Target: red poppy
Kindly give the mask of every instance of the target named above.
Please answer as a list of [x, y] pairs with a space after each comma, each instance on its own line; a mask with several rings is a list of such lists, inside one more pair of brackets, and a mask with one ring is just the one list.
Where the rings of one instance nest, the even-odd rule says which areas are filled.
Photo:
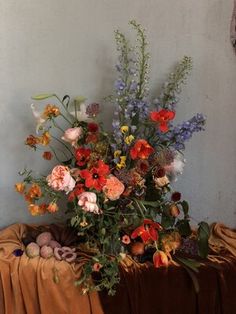
[[154, 150], [146, 140], [141, 139], [137, 141], [136, 142], [132, 148], [131, 147], [130, 153], [131, 157], [133, 160], [138, 158], [143, 159], [147, 159], [151, 153], [152, 154], [154, 151]]
[[144, 243], [148, 242], [150, 240], [157, 241], [158, 237], [158, 230], [162, 230], [162, 228], [160, 224], [153, 221], [149, 219], [144, 219], [143, 224], [134, 230], [131, 235], [131, 238], [134, 239], [138, 237], [141, 237]]
[[173, 111], [171, 111], [163, 109], [158, 112], [157, 111], [153, 112], [150, 113], [150, 117], [152, 121], [156, 122], [160, 125], [158, 125], [161, 132], [166, 132], [169, 130], [168, 126], [168, 122], [171, 120], [173, 120], [175, 116], [175, 112]]
[[91, 151], [90, 149], [84, 148], [83, 147], [81, 148], [76, 149], [75, 154], [75, 155], [77, 162], [76, 162], [78, 166], [84, 166], [88, 161], [90, 157]]
[[97, 167], [94, 167], [89, 170], [85, 169], [86, 170], [81, 170], [80, 173], [81, 178], [85, 179], [85, 186], [88, 188], [93, 188], [99, 191], [101, 191], [103, 187], [106, 183], [107, 179], [106, 178], [107, 176], [110, 172], [109, 166], [105, 164], [102, 160], [99, 160], [97, 164]]
[[163, 266], [168, 266], [168, 258], [166, 254], [162, 251], [156, 251], [153, 256], [153, 262], [155, 267], [157, 268]]

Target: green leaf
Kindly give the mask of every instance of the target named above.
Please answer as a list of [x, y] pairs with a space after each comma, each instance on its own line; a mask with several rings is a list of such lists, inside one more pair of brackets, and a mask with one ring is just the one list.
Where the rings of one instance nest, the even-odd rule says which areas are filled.
[[72, 160], [73, 159], [68, 159], [70, 160], [63, 161], [62, 164], [66, 166], [71, 164]]
[[209, 225], [205, 222], [201, 222], [197, 225], [199, 226], [198, 231], [198, 253], [200, 257], [205, 258], [207, 257], [209, 249], [208, 242], [208, 241], [210, 234], [210, 230]]
[[192, 259], [188, 259], [175, 256], [175, 258], [179, 263], [184, 265], [191, 269], [193, 271], [197, 273], [200, 271], [198, 269], [201, 265], [202, 264]]
[[183, 211], [185, 216], [187, 216], [189, 211], [189, 205], [187, 201], [183, 200], [181, 203]]
[[191, 279], [196, 293], [198, 294], [200, 290], [198, 278], [196, 277], [195, 273], [190, 270], [189, 268], [184, 266], [185, 269], [189, 275]]
[[54, 94], [40, 94], [38, 95], [37, 95], [30, 97], [34, 100], [43, 100], [48, 98], [53, 97], [56, 95]]
[[176, 227], [178, 230], [181, 236], [186, 236], [186, 237], [192, 234], [191, 228], [188, 220], [184, 219], [182, 220], [178, 220], [177, 224], [176, 222]]
[[170, 216], [164, 215], [162, 215], [161, 224], [165, 230], [166, 229], [169, 228], [173, 226], [175, 221], [175, 218]]

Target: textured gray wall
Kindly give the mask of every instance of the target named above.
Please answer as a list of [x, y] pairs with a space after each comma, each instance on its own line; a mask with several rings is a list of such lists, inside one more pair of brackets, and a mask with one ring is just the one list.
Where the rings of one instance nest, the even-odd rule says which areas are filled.
[[[184, 90], [178, 112], [178, 119], [187, 119], [197, 112], [203, 112], [208, 116], [207, 131], [194, 137], [187, 147], [186, 154], [187, 163], [184, 174], [179, 180], [177, 186], [191, 203], [192, 215], [196, 220], [221, 221], [236, 227], [236, 143], [235, 110], [236, 88], [236, 58], [229, 42], [229, 27], [234, 0], [83, 0], [0, 0], [0, 141], [1, 145], [0, 164], [0, 227], [17, 221], [26, 222], [51, 219], [49, 217], [33, 218], [28, 214], [24, 201], [14, 192], [13, 185], [18, 180], [17, 171], [26, 165], [42, 171], [45, 169], [39, 157], [24, 147], [23, 142], [26, 136], [33, 131], [34, 125], [30, 109], [30, 96], [42, 92], [56, 92], [60, 95], [69, 94], [73, 96], [82, 94], [88, 97], [90, 101], [99, 101], [111, 91], [115, 77], [114, 67], [116, 55], [112, 29], [119, 27], [128, 34], [130, 34], [127, 22], [134, 17], [147, 28], [152, 59], [151, 94], [155, 95], [159, 90], [161, 84], [175, 63], [184, 55], [191, 55], [194, 60], [194, 69], [187, 86]], [[104, 117], [109, 123], [112, 112], [112, 108], [105, 108]]]

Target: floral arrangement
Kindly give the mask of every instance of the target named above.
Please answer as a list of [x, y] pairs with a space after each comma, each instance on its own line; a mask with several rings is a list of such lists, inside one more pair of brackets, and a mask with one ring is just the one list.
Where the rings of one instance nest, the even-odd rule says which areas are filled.
[[119, 76], [114, 85], [114, 95], [108, 97], [103, 101], [115, 106], [114, 119], [112, 123], [113, 131], [107, 132], [99, 121], [100, 105], [96, 103], [86, 104], [85, 97], [77, 97], [72, 102], [68, 94], [61, 99], [55, 94], [44, 94], [33, 97], [34, 100], [42, 101], [51, 98], [60, 104], [60, 108], [54, 103], [47, 104], [42, 113], [32, 104], [32, 111], [37, 123], [36, 134], [27, 136], [25, 144], [37, 152], [44, 148], [42, 156], [46, 161], [55, 160], [57, 164], [50, 173], [42, 176], [35, 176], [32, 171], [25, 170], [19, 174], [24, 175], [24, 181], [16, 184], [16, 190], [24, 196], [32, 216], [58, 212], [59, 208], [58, 201], [62, 198], [66, 198], [68, 202], [66, 211], [70, 225], [78, 230], [78, 248], [91, 254], [91, 258], [83, 267], [83, 273], [77, 284], [82, 286], [84, 293], [92, 289], [107, 289], [110, 294], [115, 293], [115, 287], [119, 280], [119, 265], [126, 255], [130, 255], [139, 262], [152, 261], [155, 267], [166, 266], [171, 262], [177, 262], [188, 268], [189, 272], [197, 271], [197, 263], [191, 259], [180, 257], [176, 252], [187, 246], [192, 239], [194, 244], [188, 252], [203, 257], [207, 257], [209, 228], [205, 222], [199, 223], [198, 231], [193, 233], [190, 226], [189, 205], [182, 197], [181, 193], [172, 189], [171, 184], [183, 170], [185, 161], [183, 153], [185, 143], [197, 132], [204, 130], [205, 117], [200, 113], [180, 124], [174, 124], [176, 108], [181, 90], [192, 67], [192, 59], [185, 56], [170, 75], [158, 98], [148, 99], [149, 63], [149, 56], [145, 31], [136, 21], [129, 22], [137, 34], [137, 42], [132, 48], [126, 37], [119, 31], [114, 32], [120, 60], [116, 67]]

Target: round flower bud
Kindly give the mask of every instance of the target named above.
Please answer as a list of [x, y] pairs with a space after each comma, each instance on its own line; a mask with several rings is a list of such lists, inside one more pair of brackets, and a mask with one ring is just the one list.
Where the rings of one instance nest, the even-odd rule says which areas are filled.
[[172, 204], [170, 207], [170, 214], [171, 216], [176, 218], [180, 213], [180, 211], [177, 205], [176, 204]]
[[179, 192], [174, 192], [171, 197], [171, 199], [173, 202], [177, 202], [180, 201], [181, 197], [181, 193]]

